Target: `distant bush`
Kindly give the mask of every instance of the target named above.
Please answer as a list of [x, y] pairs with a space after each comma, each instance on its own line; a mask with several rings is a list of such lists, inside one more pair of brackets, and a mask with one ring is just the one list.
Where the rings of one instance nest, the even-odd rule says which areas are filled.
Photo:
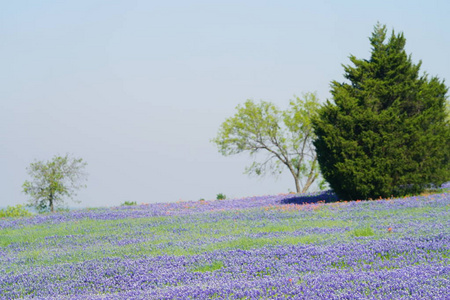
[[31, 216], [33, 214], [27, 210], [23, 205], [17, 204], [19, 205], [13, 206], [9, 206], [5, 209], [1, 209], [0, 212], [0, 218], [17, 217]]
[[222, 193], [221, 193], [217, 194], [217, 195], [216, 199], [219, 200], [225, 200], [226, 199], [226, 195]]
[[132, 206], [137, 205], [137, 202], [135, 201], [125, 201], [125, 202], [120, 205], [123, 206]]

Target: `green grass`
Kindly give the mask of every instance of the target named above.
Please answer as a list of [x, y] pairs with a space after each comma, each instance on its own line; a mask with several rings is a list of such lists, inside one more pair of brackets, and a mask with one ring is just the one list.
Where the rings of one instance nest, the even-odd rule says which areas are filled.
[[272, 238], [239, 238], [229, 241], [216, 243], [209, 246], [205, 248], [206, 251], [210, 251], [226, 249], [237, 249], [250, 250], [248, 249], [258, 248], [270, 245], [270, 246], [279, 245], [305, 244], [308, 244], [316, 242], [321, 238], [315, 235], [309, 235], [307, 236], [299, 236], [301, 237], [293, 236], [287, 236]]
[[[410, 235], [407, 222], [431, 222], [439, 213], [448, 212], [448, 207], [433, 207], [429, 205], [425, 207], [374, 210], [373, 202], [360, 203], [366, 208], [353, 211], [342, 204], [325, 205], [310, 211], [280, 211], [280, 207], [271, 209], [263, 208], [243, 210], [236, 212], [215, 212], [182, 216], [174, 216], [143, 218], [133, 218], [117, 220], [96, 220], [84, 219], [56, 224], [44, 224], [12, 229], [4, 229], [0, 231], [0, 247], [21, 247], [15, 256], [21, 262], [7, 267], [17, 269], [30, 264], [49, 265], [71, 262], [77, 262], [106, 257], [178, 255], [191, 255], [225, 249], [251, 249], [268, 246], [320, 243], [332, 243], [342, 241], [351, 241], [356, 238], [367, 237], [359, 242], [369, 242], [375, 239], [388, 238], [394, 235]], [[335, 228], [335, 233], [323, 233], [323, 229]], [[387, 231], [388, 226], [394, 228], [392, 232]]]
[[373, 236], [376, 234], [370, 226], [367, 226], [362, 228], [357, 228], [352, 231], [351, 232], [350, 234], [356, 237], [366, 237]]
[[52, 241], [64, 239], [68, 236], [88, 236], [92, 238], [110, 237], [117, 229], [118, 234], [133, 233], [134, 228], [142, 224], [155, 224], [154, 233], [157, 234], [161, 231], [167, 230], [171, 226], [158, 225], [170, 217], [153, 217], [154, 218], [120, 220], [118, 221], [112, 220], [95, 220], [85, 219], [77, 221], [73, 221], [66, 223], [55, 224], [37, 225], [14, 229], [3, 229], [0, 233], [0, 246], [5, 247], [13, 243], [21, 244], [32, 243], [46, 243], [50, 237]]
[[200, 265], [196, 267], [191, 270], [193, 272], [212, 272], [216, 270], [218, 270], [224, 267], [224, 265], [222, 261], [215, 261], [209, 264], [201, 265]]

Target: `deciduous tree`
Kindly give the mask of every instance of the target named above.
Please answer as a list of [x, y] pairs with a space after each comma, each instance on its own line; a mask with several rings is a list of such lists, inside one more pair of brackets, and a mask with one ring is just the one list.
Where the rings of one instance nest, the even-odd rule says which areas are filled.
[[23, 192], [31, 197], [30, 201], [30, 205], [34, 207], [40, 212], [50, 211], [54, 212], [56, 206], [63, 204], [65, 197], [72, 198], [76, 195], [76, 191], [87, 186], [84, 183], [87, 177], [84, 169], [87, 164], [80, 158], [72, 158], [67, 155], [64, 156], [54, 156], [53, 159], [46, 162], [42, 161], [32, 162], [27, 169], [28, 173], [31, 177], [31, 181], [25, 181], [23, 185]]
[[244, 171], [248, 174], [262, 175], [268, 172], [277, 175], [286, 167], [293, 177], [297, 193], [306, 192], [318, 177], [319, 173], [317, 159], [312, 142], [314, 135], [311, 120], [316, 113], [319, 105], [316, 95], [312, 93], [307, 93], [302, 98], [298, 97], [294, 100], [290, 101], [289, 108], [283, 111], [277, 108], [274, 104], [264, 101], [257, 103], [248, 99], [244, 104], [238, 106], [236, 114], [225, 121], [220, 127], [217, 137], [212, 140], [217, 146], [220, 153], [226, 156], [247, 152], [256, 159], [256, 154], [263, 153], [267, 156], [261, 161], [255, 161]]

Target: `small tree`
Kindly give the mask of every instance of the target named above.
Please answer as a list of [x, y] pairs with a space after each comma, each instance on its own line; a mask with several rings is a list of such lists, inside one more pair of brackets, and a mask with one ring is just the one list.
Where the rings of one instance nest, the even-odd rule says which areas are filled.
[[219, 200], [225, 200], [226, 199], [226, 195], [222, 193], [218, 193], [220, 194], [217, 194], [216, 199]]
[[415, 66], [404, 50], [405, 40], [403, 34], [393, 34], [386, 42], [386, 27], [377, 24], [371, 37], [372, 52], [369, 60], [349, 56], [354, 66], [345, 66], [345, 77], [350, 83], [333, 81], [331, 86], [334, 103], [328, 101], [320, 110], [318, 116], [314, 121], [314, 127], [317, 137], [314, 142], [323, 176], [341, 199], [361, 199], [396, 196], [420, 192], [430, 185], [439, 186], [450, 178], [450, 129], [446, 104], [447, 86], [436, 77], [428, 78], [427, 73], [419, 77], [420, 62]]
[[[290, 103], [289, 108], [284, 111], [279, 110], [273, 103], [263, 101], [256, 103], [248, 99], [243, 106], [238, 106], [236, 114], [232, 117], [227, 119], [220, 127], [217, 137], [212, 140], [218, 147], [220, 153], [226, 156], [246, 152], [253, 156], [261, 152], [267, 155], [263, 161], [259, 162], [255, 161], [244, 172], [248, 174], [262, 175], [269, 171], [276, 175], [282, 172], [283, 168], [287, 168], [294, 179], [297, 193], [306, 192], [319, 175], [317, 159], [312, 142], [314, 136], [311, 119], [317, 112], [319, 104], [316, 95], [312, 93], [306, 93], [302, 99], [298, 97]], [[303, 181], [303, 177], [307, 178]]]
[[87, 174], [83, 171], [87, 164], [80, 158], [71, 158], [67, 155], [63, 156], [54, 156], [52, 160], [46, 162], [38, 161], [33, 163], [27, 168], [28, 174], [32, 177], [32, 181], [25, 181], [23, 185], [23, 192], [31, 197], [29, 205], [34, 207], [40, 212], [50, 211], [54, 212], [56, 205], [64, 203], [64, 197], [68, 197], [72, 199], [76, 195], [76, 191], [87, 186], [81, 182], [86, 180]]
[[33, 215], [25, 208], [25, 207], [20, 204], [19, 204], [15, 206], [9, 206], [5, 209], [0, 209], [0, 218], [20, 217], [24, 217]]

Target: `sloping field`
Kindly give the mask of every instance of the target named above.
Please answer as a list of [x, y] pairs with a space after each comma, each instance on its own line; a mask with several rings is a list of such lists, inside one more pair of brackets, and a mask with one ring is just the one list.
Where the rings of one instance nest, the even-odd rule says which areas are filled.
[[370, 201], [323, 203], [335, 199], [331, 193], [304, 195], [283, 195], [219, 201], [204, 201], [146, 205], [77, 211], [67, 213], [35, 216], [30, 218], [0, 220], [0, 299], [28, 298], [53, 299], [450, 299], [450, 193], [445, 193], [426, 196]]

